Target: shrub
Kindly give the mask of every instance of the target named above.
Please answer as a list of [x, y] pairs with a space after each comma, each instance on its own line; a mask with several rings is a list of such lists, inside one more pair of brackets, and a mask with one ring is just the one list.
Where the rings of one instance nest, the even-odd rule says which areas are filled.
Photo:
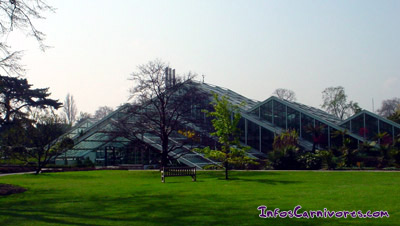
[[322, 158], [317, 154], [313, 154], [313, 153], [308, 152], [298, 156], [297, 160], [301, 169], [307, 169], [312, 170], [321, 169]]

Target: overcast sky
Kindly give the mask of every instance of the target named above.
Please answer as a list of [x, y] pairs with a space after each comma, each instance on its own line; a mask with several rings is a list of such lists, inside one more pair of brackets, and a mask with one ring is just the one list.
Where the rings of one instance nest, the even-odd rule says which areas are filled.
[[380, 105], [382, 100], [400, 96], [400, 1], [366, 1], [305, 1], [301, 0], [291, 1], [233, 1], [211, 0], [207, 1], [97, 0], [57, 0], [48, 2], [57, 9], [55, 14], [46, 14], [46, 20], [36, 21], [37, 27], [47, 35], [46, 44], [54, 47], [42, 53], [36, 41], [14, 32], [7, 37], [14, 49], [25, 50], [23, 61], [27, 69], [26, 78], [37, 87], [49, 87], [53, 98], [63, 100], [68, 92], [76, 98], [78, 110], [93, 113], [100, 105], [115, 107], [127, 101], [129, 87], [134, 85], [128, 78], [138, 65], [158, 58], [167, 62], [180, 74], [191, 71], [205, 76], [205, 82], [228, 88], [250, 98], [262, 101], [267, 99], [276, 88], [286, 88], [296, 91], [298, 102], [316, 107], [322, 104], [321, 92], [328, 86], [344, 86], [349, 99], [358, 102], [363, 109], [372, 110], [372, 97], [375, 103], [375, 111]]

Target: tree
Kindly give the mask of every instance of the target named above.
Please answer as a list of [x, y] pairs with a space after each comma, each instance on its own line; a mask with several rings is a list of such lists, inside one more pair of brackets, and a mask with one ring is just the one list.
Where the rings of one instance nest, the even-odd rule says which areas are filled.
[[103, 118], [112, 112], [113, 112], [113, 108], [106, 106], [102, 106], [97, 109], [95, 113], [94, 118], [99, 120]]
[[[9, 0], [0, 2], [0, 36], [4, 37], [14, 30], [19, 30], [35, 38], [43, 51], [48, 47], [43, 44], [45, 34], [38, 30], [33, 23], [35, 19], [44, 19], [43, 13], [47, 11], [53, 12], [55, 8], [53, 8], [42, 0]], [[10, 51], [10, 47], [4, 42], [0, 42], [0, 68], [7, 74], [20, 74], [24, 72], [23, 67], [19, 63], [23, 51]]]
[[175, 71], [168, 68], [167, 64], [159, 60], [155, 60], [139, 66], [137, 71], [132, 73], [130, 80], [135, 81], [135, 86], [130, 90], [131, 96], [134, 100], [132, 105], [126, 111], [127, 117], [122, 117], [114, 123], [117, 131], [116, 136], [122, 136], [132, 141], [143, 140], [144, 134], [150, 134], [158, 138], [161, 144], [161, 167], [165, 167], [172, 158], [168, 155], [175, 150], [183, 146], [174, 142], [170, 142], [170, 136], [175, 132], [182, 128], [182, 124], [190, 123], [190, 117], [184, 117], [191, 113], [191, 106], [204, 101], [208, 96], [200, 90], [193, 80], [195, 76], [191, 73], [186, 76], [175, 76]]
[[377, 112], [380, 116], [385, 117], [387, 118], [396, 113], [396, 111], [399, 111], [400, 109], [400, 98], [393, 97], [395, 98], [384, 100], [382, 101], [381, 108], [377, 110]]
[[397, 123], [400, 124], [400, 106], [399, 109], [394, 113], [388, 117], [389, 120], [393, 120], [392, 121]]
[[361, 111], [361, 109], [358, 105], [358, 103], [352, 101], [348, 102], [347, 100], [347, 96], [343, 87], [341, 86], [337, 86], [339, 87], [329, 87], [325, 89], [322, 93], [322, 97], [323, 101], [322, 108], [326, 110], [329, 114], [330, 113], [343, 120], [344, 119], [357, 112]]
[[77, 123], [80, 123], [88, 119], [93, 118], [93, 117], [90, 113], [84, 112], [81, 111], [78, 117], [77, 118]]
[[73, 95], [71, 95], [68, 93], [64, 101], [63, 108], [63, 112], [64, 112], [67, 123], [71, 125], [76, 121], [77, 109], [75, 101]]
[[225, 179], [229, 179], [228, 172], [232, 164], [233, 165], [242, 165], [250, 163], [256, 164], [251, 158], [246, 155], [246, 153], [249, 149], [249, 147], [242, 147], [239, 140], [240, 132], [238, 125], [241, 116], [239, 106], [233, 104], [229, 102], [226, 96], [219, 97], [218, 94], [214, 94], [214, 98], [212, 102], [214, 109], [212, 112], [206, 111], [208, 117], [212, 117], [212, 124], [215, 130], [211, 135], [216, 136], [220, 145], [220, 149], [213, 150], [208, 147], [198, 151], [205, 153], [206, 156], [217, 160], [221, 162], [221, 167], [225, 169]]
[[63, 105], [56, 100], [48, 98], [51, 93], [48, 92], [49, 88], [43, 88], [33, 89], [31, 83], [30, 85], [26, 79], [4, 76], [0, 76], [0, 129], [5, 125], [9, 124], [14, 120], [24, 120], [28, 119], [28, 111], [33, 108], [37, 108], [41, 109], [52, 108], [57, 109]]
[[14, 158], [26, 163], [35, 162], [36, 168], [36, 174], [40, 173], [41, 169], [47, 165], [50, 161], [64, 153], [69, 149], [73, 147], [74, 143], [70, 138], [61, 137], [61, 135], [65, 133], [68, 128], [56, 114], [51, 115], [48, 112], [38, 116], [35, 123], [29, 126], [25, 131], [26, 143], [21, 145], [13, 146], [10, 151], [10, 155]]
[[294, 91], [287, 89], [281, 88], [276, 89], [273, 93], [274, 96], [275, 94], [278, 98], [289, 101], [296, 101], [296, 95]]

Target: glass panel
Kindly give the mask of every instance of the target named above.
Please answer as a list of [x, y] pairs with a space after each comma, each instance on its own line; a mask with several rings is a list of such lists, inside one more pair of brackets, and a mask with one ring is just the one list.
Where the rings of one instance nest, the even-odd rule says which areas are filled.
[[261, 151], [264, 153], [266, 153], [272, 150], [273, 149], [272, 146], [274, 139], [274, 133], [262, 127], [261, 128]]
[[395, 136], [400, 136], [400, 128], [395, 127], [394, 129], [395, 129], [394, 133], [395, 131]]
[[313, 118], [310, 117], [304, 114], [301, 114], [301, 121], [302, 129], [301, 127], [302, 133], [302, 138], [310, 142], [313, 142], [313, 138], [312, 134], [309, 130], [308, 128], [312, 128], [314, 126], [314, 122]]
[[265, 120], [271, 123], [272, 123], [272, 101], [270, 101], [260, 106], [260, 109], [261, 119]]
[[287, 115], [288, 129], [295, 129], [299, 134], [300, 128], [300, 112], [297, 111], [289, 107], [287, 109]]
[[379, 119], [380, 133], [382, 133], [386, 132], [387, 134], [387, 136], [382, 139], [381, 139], [380, 143], [383, 144], [391, 144], [393, 141], [393, 136], [392, 138], [393, 130], [392, 125], [391, 125], [380, 120]]
[[377, 134], [378, 134], [378, 119], [367, 114], [365, 114], [365, 122], [366, 126], [365, 130], [366, 138], [369, 140], [373, 140], [375, 139]]
[[240, 130], [240, 138], [239, 140], [244, 143], [245, 143], [245, 119], [242, 117], [239, 121], [238, 126]]
[[344, 128], [345, 128], [350, 131], [350, 121], [347, 122], [341, 126]]
[[329, 148], [328, 137], [328, 125], [325, 124], [316, 120], [315, 123], [315, 128], [317, 132], [317, 133], [313, 138], [317, 145], [317, 148], [323, 149], [327, 149]]
[[282, 104], [276, 101], [274, 101], [273, 104], [274, 120], [274, 124], [279, 127], [285, 129], [286, 129], [286, 109], [285, 105]]
[[343, 145], [342, 136], [343, 135], [339, 134], [338, 130], [334, 129], [335, 128], [330, 127], [331, 143], [331, 148], [333, 149], [337, 149]]
[[260, 145], [259, 134], [259, 126], [256, 124], [248, 120], [247, 123], [248, 132], [247, 137], [247, 145], [251, 146], [252, 147], [257, 150], [260, 150], [259, 145]]
[[257, 117], [258, 119], [259, 117], [259, 108], [254, 109], [252, 112], [251, 110], [251, 114]]
[[355, 134], [360, 135], [362, 137], [364, 137], [364, 114], [361, 115], [351, 120], [351, 132]]

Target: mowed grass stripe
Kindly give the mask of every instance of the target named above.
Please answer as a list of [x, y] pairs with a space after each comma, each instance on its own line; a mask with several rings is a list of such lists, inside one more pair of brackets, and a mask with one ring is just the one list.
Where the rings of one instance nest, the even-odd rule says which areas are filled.
[[[0, 197], [0, 225], [269, 225], [390, 225], [399, 225], [400, 219], [399, 207], [400, 199], [400, 174], [396, 172], [356, 172], [266, 171], [262, 172], [232, 171], [230, 180], [225, 181], [223, 172], [215, 171], [198, 171], [197, 182], [192, 182], [190, 177], [168, 177], [165, 184], [160, 182], [160, 173], [156, 171], [91, 171], [81, 172], [52, 173], [37, 175], [20, 175], [1, 177], [0, 183], [13, 184], [28, 188], [28, 192]], [[302, 206], [301, 212], [305, 210], [345, 210], [349, 211], [358, 210], [366, 211], [387, 210], [391, 218], [373, 219], [334, 219], [294, 219], [289, 218], [263, 219], [259, 218], [257, 209], [258, 205], [265, 205], [270, 209], [292, 210], [297, 204]]]

